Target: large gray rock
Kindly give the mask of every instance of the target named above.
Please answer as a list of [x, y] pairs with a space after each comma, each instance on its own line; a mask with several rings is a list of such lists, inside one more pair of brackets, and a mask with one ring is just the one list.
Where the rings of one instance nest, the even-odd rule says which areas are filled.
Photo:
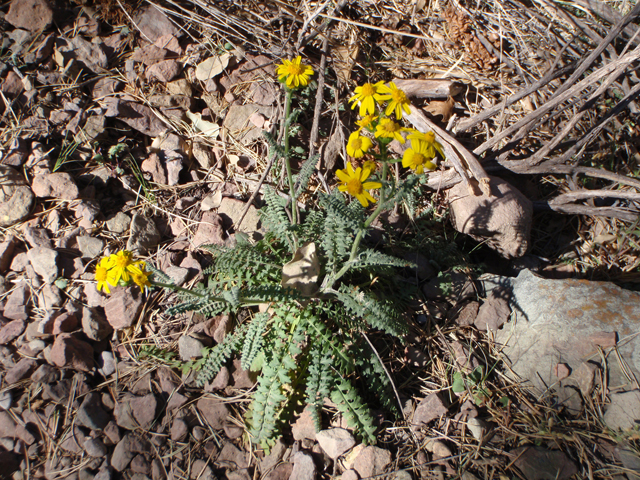
[[22, 220], [29, 215], [35, 196], [20, 173], [11, 167], [0, 164], [0, 227], [8, 227]]
[[[496, 333], [496, 343], [504, 347], [502, 351], [516, 374], [528, 381], [540, 393], [566, 385], [576, 386], [585, 394], [591, 389], [585, 385], [584, 362], [599, 365], [601, 360], [600, 349], [606, 352], [614, 346], [637, 379], [640, 375], [640, 338], [637, 334], [640, 330], [640, 293], [623, 289], [611, 283], [571, 279], [551, 280], [538, 277], [528, 270], [523, 270], [517, 278], [491, 276], [483, 279], [485, 289], [490, 290], [497, 286], [510, 294], [510, 303], [516, 319], [507, 323]], [[608, 384], [613, 394], [636, 388], [620, 368], [620, 362], [612, 355], [608, 362]], [[560, 363], [569, 368], [570, 376], [560, 382], [558, 375]]]

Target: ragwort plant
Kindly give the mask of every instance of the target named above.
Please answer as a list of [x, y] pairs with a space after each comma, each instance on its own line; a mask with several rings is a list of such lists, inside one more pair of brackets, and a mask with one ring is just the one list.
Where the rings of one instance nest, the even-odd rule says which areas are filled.
[[[242, 367], [259, 373], [257, 385], [245, 419], [253, 441], [268, 451], [294, 412], [306, 403], [319, 430], [321, 423], [321, 410], [326, 398], [330, 398], [365, 443], [376, 443], [376, 427], [364, 395], [366, 391], [391, 412], [399, 413], [391, 380], [366, 334], [373, 329], [398, 337], [408, 330], [404, 314], [411, 297], [410, 285], [395, 277], [398, 268], [409, 266], [407, 262], [367, 246], [367, 233], [381, 213], [417, 195], [421, 172], [436, 169], [436, 158], [443, 151], [432, 132], [422, 133], [401, 126], [399, 122], [410, 107], [406, 95], [392, 83], [367, 83], [356, 88], [350, 103], [359, 109], [358, 129], [350, 134], [346, 149], [349, 155], [364, 164], [356, 167], [350, 163], [336, 172], [338, 184], [331, 192], [317, 194], [316, 203], [310, 194], [305, 216], [301, 216], [296, 205], [314, 172], [318, 157], [309, 158], [294, 178], [290, 163], [290, 131], [296, 117], [291, 105], [297, 92], [308, 85], [313, 70], [298, 58], [283, 61], [276, 71], [286, 93], [283, 144], [267, 135], [272, 154], [282, 158], [286, 169], [289, 199], [282, 199], [272, 188], [264, 192], [265, 207], [260, 212], [267, 232], [263, 240], [253, 243], [239, 233], [234, 247], [204, 246], [213, 256], [214, 264], [206, 271], [209, 281], [190, 290], [173, 286], [169, 277], [153, 269], [152, 284], [176, 290], [181, 302], [169, 310], [170, 315], [194, 311], [210, 316], [226, 313], [234, 316], [241, 309], [249, 309], [252, 319], [237, 324], [220, 344], [206, 350], [195, 382], [200, 386], [213, 379], [232, 356], [239, 355]], [[388, 149], [391, 140], [405, 141], [404, 132], [412, 144], [401, 160], [393, 158]], [[390, 168], [393, 163], [400, 162], [411, 172], [401, 181], [397, 181]], [[106, 272], [99, 274], [104, 286], [116, 280]]]

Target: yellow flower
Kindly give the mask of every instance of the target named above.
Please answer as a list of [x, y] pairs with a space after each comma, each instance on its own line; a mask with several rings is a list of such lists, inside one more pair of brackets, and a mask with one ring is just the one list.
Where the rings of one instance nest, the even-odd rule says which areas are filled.
[[385, 115], [390, 116], [391, 112], [395, 112], [396, 119], [399, 120], [403, 117], [402, 111], [409, 115], [410, 111], [409, 105], [410, 103], [406, 95], [402, 90], [398, 89], [394, 82], [390, 82], [388, 86], [384, 85], [380, 87], [380, 92], [387, 94], [383, 96], [383, 100], [390, 100], [385, 111]]
[[116, 285], [121, 279], [126, 283], [130, 281], [130, 275], [133, 263], [133, 255], [130, 251], [124, 250], [114, 254], [110, 255], [109, 260], [111, 263], [110, 269], [113, 274]]
[[110, 271], [111, 265], [110, 257], [103, 257], [99, 263], [96, 267], [95, 274], [95, 279], [98, 283], [97, 284], [97, 290], [99, 291], [104, 290], [108, 294], [110, 294], [109, 284], [114, 287], [117, 283], [114, 279], [112, 271]]
[[410, 130], [403, 127], [388, 118], [383, 118], [380, 122], [376, 127], [375, 138], [391, 139], [395, 139], [404, 145], [405, 141], [402, 136], [400, 132]]
[[412, 147], [414, 144], [414, 140], [424, 143], [428, 146], [428, 150], [426, 152], [429, 158], [435, 158], [436, 152], [440, 154], [442, 158], [445, 158], [444, 152], [441, 144], [436, 141], [435, 133], [431, 131], [424, 133], [420, 132], [414, 129], [413, 132], [407, 136], [408, 139], [412, 140]]
[[360, 131], [356, 131], [351, 134], [348, 141], [346, 149], [348, 154], [349, 155], [355, 158], [360, 158], [368, 151], [372, 144], [372, 142], [369, 138], [360, 135]]
[[365, 116], [360, 120], [355, 122], [357, 124], [356, 125], [360, 126], [360, 130], [364, 128], [373, 131], [372, 124], [374, 121], [378, 119], [378, 115], [370, 114]]
[[364, 117], [366, 114], [375, 114], [375, 105], [381, 103], [383, 100], [383, 96], [379, 94], [380, 88], [385, 84], [381, 81], [374, 84], [370, 83], [366, 83], [363, 85], [355, 88], [355, 95], [348, 100], [353, 103], [351, 108], [354, 109], [359, 102], [360, 105], [359, 114]]
[[309, 82], [309, 78], [314, 72], [311, 66], [305, 65], [301, 63], [301, 56], [297, 56], [294, 60], [283, 60], [281, 65], [278, 65], [277, 72], [279, 81], [282, 81], [286, 79], [286, 85], [290, 88], [297, 88], [300, 86], [307, 86]]
[[377, 168], [377, 167], [376, 163], [372, 160], [368, 160], [366, 161], [365, 161], [362, 167], [363, 172], [364, 171], [369, 171], [369, 175], [375, 172]]
[[418, 174], [422, 174], [425, 169], [430, 171], [435, 170], [436, 166], [431, 160], [435, 155], [429, 155], [430, 146], [426, 142], [418, 141], [411, 141], [411, 148], [408, 148], [404, 153], [402, 163], [403, 167], [412, 169]]
[[377, 201], [369, 194], [368, 190], [381, 188], [382, 184], [378, 182], [365, 182], [371, 172], [369, 169], [365, 170], [359, 167], [354, 171], [353, 166], [348, 162], [346, 170], [337, 170], [336, 175], [342, 184], [337, 188], [341, 191], [345, 191], [355, 198], [365, 207], [369, 206], [369, 202], [374, 203]]
[[145, 270], [146, 263], [142, 261], [138, 261], [133, 263], [129, 268], [131, 276], [132, 281], [137, 285], [144, 291], [144, 287], [148, 287], [152, 285], [151, 284], [148, 278], [152, 273]]

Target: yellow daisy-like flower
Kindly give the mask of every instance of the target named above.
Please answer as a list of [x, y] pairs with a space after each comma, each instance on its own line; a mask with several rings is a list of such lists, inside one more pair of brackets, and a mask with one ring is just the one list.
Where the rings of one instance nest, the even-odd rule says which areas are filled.
[[97, 290], [99, 291], [103, 290], [108, 294], [112, 293], [110, 291], [109, 285], [114, 286], [118, 283], [114, 279], [113, 273], [110, 269], [112, 265], [110, 257], [103, 257], [96, 267], [95, 274], [95, 279], [98, 283], [97, 284]]
[[371, 201], [372, 204], [377, 201], [369, 194], [368, 190], [379, 189], [383, 185], [379, 182], [365, 182], [372, 171], [366, 170], [359, 167], [354, 171], [353, 166], [348, 162], [346, 170], [337, 170], [336, 175], [342, 184], [337, 187], [341, 191], [345, 191], [350, 195], [354, 197], [361, 203], [363, 207], [367, 207]]
[[435, 157], [429, 154], [431, 149], [427, 143], [415, 140], [411, 142], [411, 148], [408, 148], [404, 153], [402, 163], [403, 167], [412, 169], [418, 174], [422, 174], [426, 170], [430, 171], [435, 170], [436, 166], [431, 160]]
[[376, 127], [376, 131], [374, 135], [376, 138], [389, 139], [395, 139], [404, 145], [405, 141], [401, 134], [402, 131], [408, 131], [409, 129], [402, 127], [397, 123], [388, 118], [383, 118], [380, 122]]
[[368, 160], [366, 161], [365, 161], [362, 167], [362, 171], [368, 170], [370, 174], [374, 173], [377, 169], [377, 167], [376, 163], [372, 160]]
[[314, 74], [314, 71], [312, 67], [301, 63], [301, 56], [297, 56], [294, 60], [282, 60], [282, 64], [278, 65], [277, 72], [278, 78], [281, 82], [285, 80], [286, 86], [290, 88], [299, 88], [300, 86], [304, 87], [308, 85], [310, 76]]
[[366, 83], [361, 86], [355, 88], [355, 94], [348, 100], [353, 103], [351, 108], [355, 109], [356, 105], [360, 104], [359, 114], [364, 117], [368, 114], [374, 114], [376, 103], [380, 104], [383, 100], [383, 96], [380, 93], [380, 89], [384, 84], [383, 80], [374, 84], [370, 83]]
[[111, 268], [116, 284], [122, 279], [126, 283], [130, 281], [130, 274], [134, 264], [133, 259], [133, 255], [130, 251], [124, 250], [110, 256]]
[[143, 290], [145, 286], [150, 288], [151, 284], [148, 278], [152, 273], [145, 270], [146, 263], [142, 261], [139, 261], [132, 264], [129, 268], [130, 270], [131, 280]]
[[387, 94], [383, 96], [383, 100], [390, 100], [385, 110], [385, 115], [390, 116], [394, 110], [397, 121], [401, 119], [403, 115], [403, 110], [406, 114], [410, 114], [409, 100], [404, 92], [396, 86], [394, 82], [390, 82], [388, 86], [384, 85], [380, 88], [380, 92]]
[[367, 130], [373, 131], [373, 122], [378, 119], [378, 115], [370, 114], [365, 116], [360, 120], [355, 122], [360, 128], [360, 130], [364, 128], [369, 129]]
[[352, 133], [349, 138], [346, 149], [348, 154], [349, 155], [355, 158], [359, 158], [363, 156], [369, 149], [372, 145], [372, 141], [368, 138], [360, 135], [360, 130]]
[[436, 152], [440, 154], [442, 158], [445, 158], [444, 152], [441, 144], [436, 141], [435, 133], [431, 131], [424, 133], [418, 131], [414, 129], [412, 133], [408, 135], [408, 139], [412, 140], [412, 147], [415, 141], [419, 141], [426, 144], [428, 147], [427, 153], [430, 158], [434, 158], [436, 156]]

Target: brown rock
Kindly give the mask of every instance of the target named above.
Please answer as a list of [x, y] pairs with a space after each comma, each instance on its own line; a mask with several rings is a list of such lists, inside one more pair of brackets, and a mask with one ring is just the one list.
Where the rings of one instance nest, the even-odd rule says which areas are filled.
[[14, 248], [17, 242], [15, 236], [10, 235], [4, 238], [6, 239], [0, 245], [0, 273], [6, 272], [10, 265], [13, 257]]
[[196, 248], [207, 244], [224, 245], [224, 231], [222, 218], [213, 212], [205, 212], [202, 217], [196, 233], [191, 241], [192, 245]]
[[67, 173], [63, 172], [37, 175], [33, 180], [32, 185], [32, 190], [38, 198], [52, 197], [67, 200], [72, 200], [77, 199], [79, 195], [79, 191], [71, 176]]
[[457, 230], [470, 236], [480, 242], [484, 242], [491, 248], [499, 252], [506, 258], [522, 257], [529, 247], [530, 231], [532, 223], [533, 208], [531, 201], [506, 181], [496, 177], [490, 177], [491, 193], [495, 196], [474, 195], [469, 192], [466, 185], [462, 182], [447, 191], [447, 199], [451, 209], [451, 219], [453, 226]]
[[154, 182], [161, 185], [167, 185], [167, 178], [164, 167], [159, 157], [156, 153], [152, 153], [149, 157], [142, 162], [141, 167], [141, 171], [147, 172], [151, 174]]
[[154, 64], [147, 69], [146, 74], [148, 80], [154, 79], [154, 78], [164, 83], [169, 82], [179, 75], [182, 69], [181, 65], [176, 60], [171, 59], [167, 60], [164, 60]]
[[384, 473], [386, 467], [392, 461], [391, 453], [387, 450], [372, 446], [368, 446], [363, 449], [355, 460], [353, 467], [362, 478], [370, 477]]
[[413, 416], [411, 428], [414, 430], [418, 430], [421, 426], [425, 425], [447, 413], [448, 409], [444, 403], [439, 393], [432, 393], [422, 400], [417, 406]]
[[29, 289], [27, 285], [23, 284], [13, 290], [9, 296], [3, 310], [4, 317], [14, 320], [25, 320], [28, 318], [27, 305], [27, 301], [29, 297]]
[[14, 320], [4, 325], [0, 329], [0, 345], [5, 345], [9, 343], [19, 336], [23, 333], [26, 327], [26, 323], [24, 319], [20, 319], [18, 320]]
[[222, 402], [213, 398], [201, 397], [196, 404], [197, 408], [212, 429], [219, 430], [223, 428], [228, 415], [229, 415], [229, 408]]
[[309, 408], [305, 408], [300, 416], [292, 426], [292, 435], [296, 441], [307, 439], [315, 441], [316, 439], [316, 433], [315, 424]]
[[9, 413], [2, 411], [0, 414], [0, 438], [18, 438], [28, 445], [30, 445], [34, 443], [36, 439], [26, 428], [16, 423]]
[[489, 330], [496, 331], [503, 326], [502, 325], [508, 321], [511, 311], [508, 301], [505, 297], [505, 293], [499, 289], [494, 289], [489, 294], [482, 305], [479, 307], [478, 314], [473, 324], [480, 330], [485, 331]]
[[87, 343], [78, 339], [72, 335], [66, 333], [57, 336], [51, 349], [50, 356], [52, 362], [57, 366], [61, 368], [70, 368], [76, 370], [88, 372], [92, 370], [94, 366], [93, 357], [93, 348]]
[[116, 117], [134, 129], [144, 134], [153, 137], [157, 137], [168, 129], [164, 124], [153, 112], [151, 108], [144, 105], [111, 97], [105, 97], [102, 102], [108, 108], [104, 116], [111, 117]]
[[150, 66], [158, 62], [162, 61], [166, 59], [169, 53], [165, 48], [159, 48], [157, 45], [149, 44], [135, 51], [131, 56], [131, 60], [144, 63], [145, 65]]
[[25, 29], [34, 32], [44, 31], [53, 21], [53, 11], [48, 1], [44, 0], [13, 0], [5, 19], [9, 23], [15, 27]]
[[291, 478], [291, 474], [293, 469], [293, 464], [288, 462], [277, 465], [265, 478], [264, 476], [265, 480], [288, 480]]
[[19, 76], [13, 71], [9, 71], [9, 72], [2, 83], [0, 90], [10, 99], [14, 99], [18, 97], [24, 90], [24, 84]]
[[152, 5], [148, 5], [138, 11], [134, 18], [134, 22], [143, 35], [143, 39], [153, 42], [166, 35], [171, 35], [176, 37], [180, 37], [180, 32], [177, 28], [162, 11]]
[[248, 468], [251, 460], [250, 455], [242, 451], [230, 442], [226, 442], [220, 452], [216, 461], [216, 464], [224, 465], [228, 465], [230, 464], [236, 468], [233, 469], [239, 469]]
[[7, 385], [11, 385], [26, 378], [30, 376], [37, 366], [37, 362], [35, 360], [28, 358], [22, 358], [18, 363], [7, 371], [3, 381]]
[[56, 317], [53, 323], [53, 327], [52, 332], [55, 336], [61, 333], [67, 333], [71, 332], [77, 328], [79, 323], [76, 315], [68, 312], [65, 312], [60, 315]]
[[257, 373], [246, 370], [241, 367], [241, 359], [234, 359], [233, 364], [232, 373], [232, 381], [231, 385], [235, 388], [244, 389], [248, 389], [252, 388], [255, 384], [257, 380]]
[[515, 459], [513, 463], [523, 474], [527, 480], [542, 480], [551, 479], [563, 480], [568, 479], [578, 473], [577, 465], [561, 451], [555, 451], [547, 450], [541, 447], [523, 447], [510, 452]]
[[33, 193], [22, 176], [14, 168], [4, 165], [0, 165], [0, 227], [7, 227], [21, 221], [29, 215], [35, 198]]
[[143, 305], [143, 301], [140, 295], [138, 287], [134, 288], [119, 288], [113, 291], [109, 299], [104, 306], [106, 317], [110, 325], [116, 330], [130, 327], [137, 318]]

